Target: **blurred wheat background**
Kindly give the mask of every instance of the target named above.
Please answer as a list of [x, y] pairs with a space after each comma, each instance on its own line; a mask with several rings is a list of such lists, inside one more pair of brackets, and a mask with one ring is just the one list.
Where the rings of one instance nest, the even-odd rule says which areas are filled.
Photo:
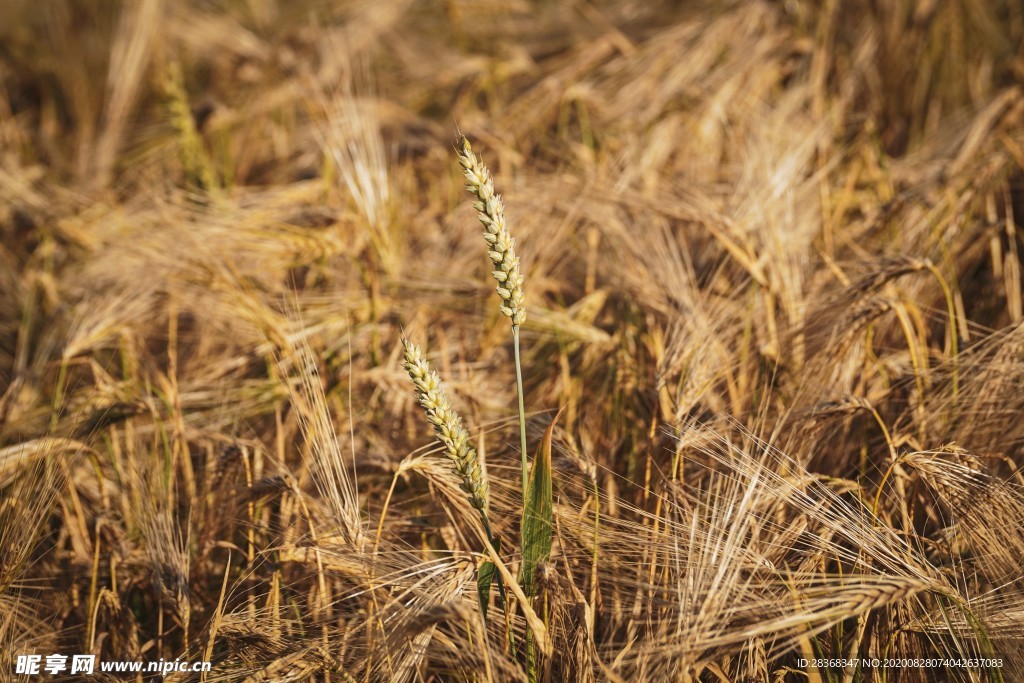
[[[0, 679], [13, 680], [16, 654], [94, 653], [103, 660], [212, 659], [211, 674], [174, 674], [174, 680], [245, 681], [836, 681], [1024, 681], [1024, 333], [1021, 280], [1024, 196], [1024, 8], [1013, 0], [832, 0], [814, 1], [466, 0], [3, 0], [0, 28]], [[564, 406], [553, 436], [555, 544], [535, 581], [549, 640], [532, 675], [517, 647], [527, 623], [493, 605], [485, 621], [477, 604], [478, 519], [424, 421], [402, 365], [402, 331], [417, 341], [440, 374], [490, 478], [490, 518], [509, 567], [519, 566], [520, 453], [512, 347], [454, 145], [458, 128], [493, 171], [525, 275], [527, 316], [521, 334], [530, 448]], [[1003, 667], [803, 670], [799, 657], [1002, 657]]]

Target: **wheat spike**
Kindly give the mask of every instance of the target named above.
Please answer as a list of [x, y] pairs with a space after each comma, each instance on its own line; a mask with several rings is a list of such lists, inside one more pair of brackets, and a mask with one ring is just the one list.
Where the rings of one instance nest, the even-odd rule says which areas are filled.
[[404, 365], [416, 389], [418, 403], [425, 410], [428, 421], [433, 425], [438, 439], [444, 446], [446, 456], [455, 464], [454, 473], [462, 479], [461, 488], [468, 494], [471, 505], [481, 511], [486, 510], [488, 488], [475, 447], [470, 445], [468, 433], [464, 427], [461, 417], [455, 412], [441, 386], [440, 377], [430, 366], [419, 347], [403, 336]]
[[507, 228], [504, 215], [504, 206], [500, 196], [495, 194], [492, 176], [487, 168], [474, 153], [467, 138], [462, 136], [458, 144], [458, 155], [467, 183], [465, 188], [479, 200], [473, 204], [484, 227], [484, 237], [488, 245], [488, 254], [495, 268], [492, 273], [498, 284], [496, 290], [502, 300], [500, 311], [511, 320], [514, 328], [518, 328], [525, 319], [523, 281], [518, 258], [515, 253], [515, 243]]

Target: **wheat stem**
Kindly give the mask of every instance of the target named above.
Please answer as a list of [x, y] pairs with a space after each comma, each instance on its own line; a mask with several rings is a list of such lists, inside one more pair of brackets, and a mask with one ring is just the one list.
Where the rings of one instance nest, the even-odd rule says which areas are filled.
[[519, 327], [513, 326], [513, 341], [517, 388], [520, 435], [522, 482], [522, 490], [525, 501], [528, 483], [528, 469], [527, 446], [525, 416], [524, 393], [521, 367], [520, 344]]

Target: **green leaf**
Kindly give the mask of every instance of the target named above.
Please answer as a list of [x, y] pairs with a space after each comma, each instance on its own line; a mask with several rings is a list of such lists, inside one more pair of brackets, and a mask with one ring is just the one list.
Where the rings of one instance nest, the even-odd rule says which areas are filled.
[[561, 410], [551, 423], [535, 455], [528, 486], [521, 524], [521, 543], [522, 563], [520, 580], [524, 593], [531, 598], [534, 594], [534, 576], [538, 565], [550, 557], [553, 535], [552, 459], [551, 451], [553, 431]]
[[[481, 563], [478, 568], [477, 586], [478, 590], [478, 596], [483, 617], [486, 622], [489, 604], [490, 588], [495, 575], [496, 567], [492, 561], [486, 560]], [[493, 538], [492, 545], [496, 552], [500, 552], [500, 538]], [[500, 576], [497, 581], [501, 581]]]

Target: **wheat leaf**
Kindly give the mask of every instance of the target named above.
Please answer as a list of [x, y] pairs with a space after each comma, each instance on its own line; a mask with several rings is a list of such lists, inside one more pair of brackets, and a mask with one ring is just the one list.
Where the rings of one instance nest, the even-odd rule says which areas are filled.
[[551, 423], [535, 455], [528, 486], [521, 525], [521, 545], [522, 559], [521, 584], [526, 595], [533, 597], [533, 581], [537, 566], [549, 558], [552, 544], [553, 529], [552, 459], [551, 452], [553, 431], [561, 410]]

